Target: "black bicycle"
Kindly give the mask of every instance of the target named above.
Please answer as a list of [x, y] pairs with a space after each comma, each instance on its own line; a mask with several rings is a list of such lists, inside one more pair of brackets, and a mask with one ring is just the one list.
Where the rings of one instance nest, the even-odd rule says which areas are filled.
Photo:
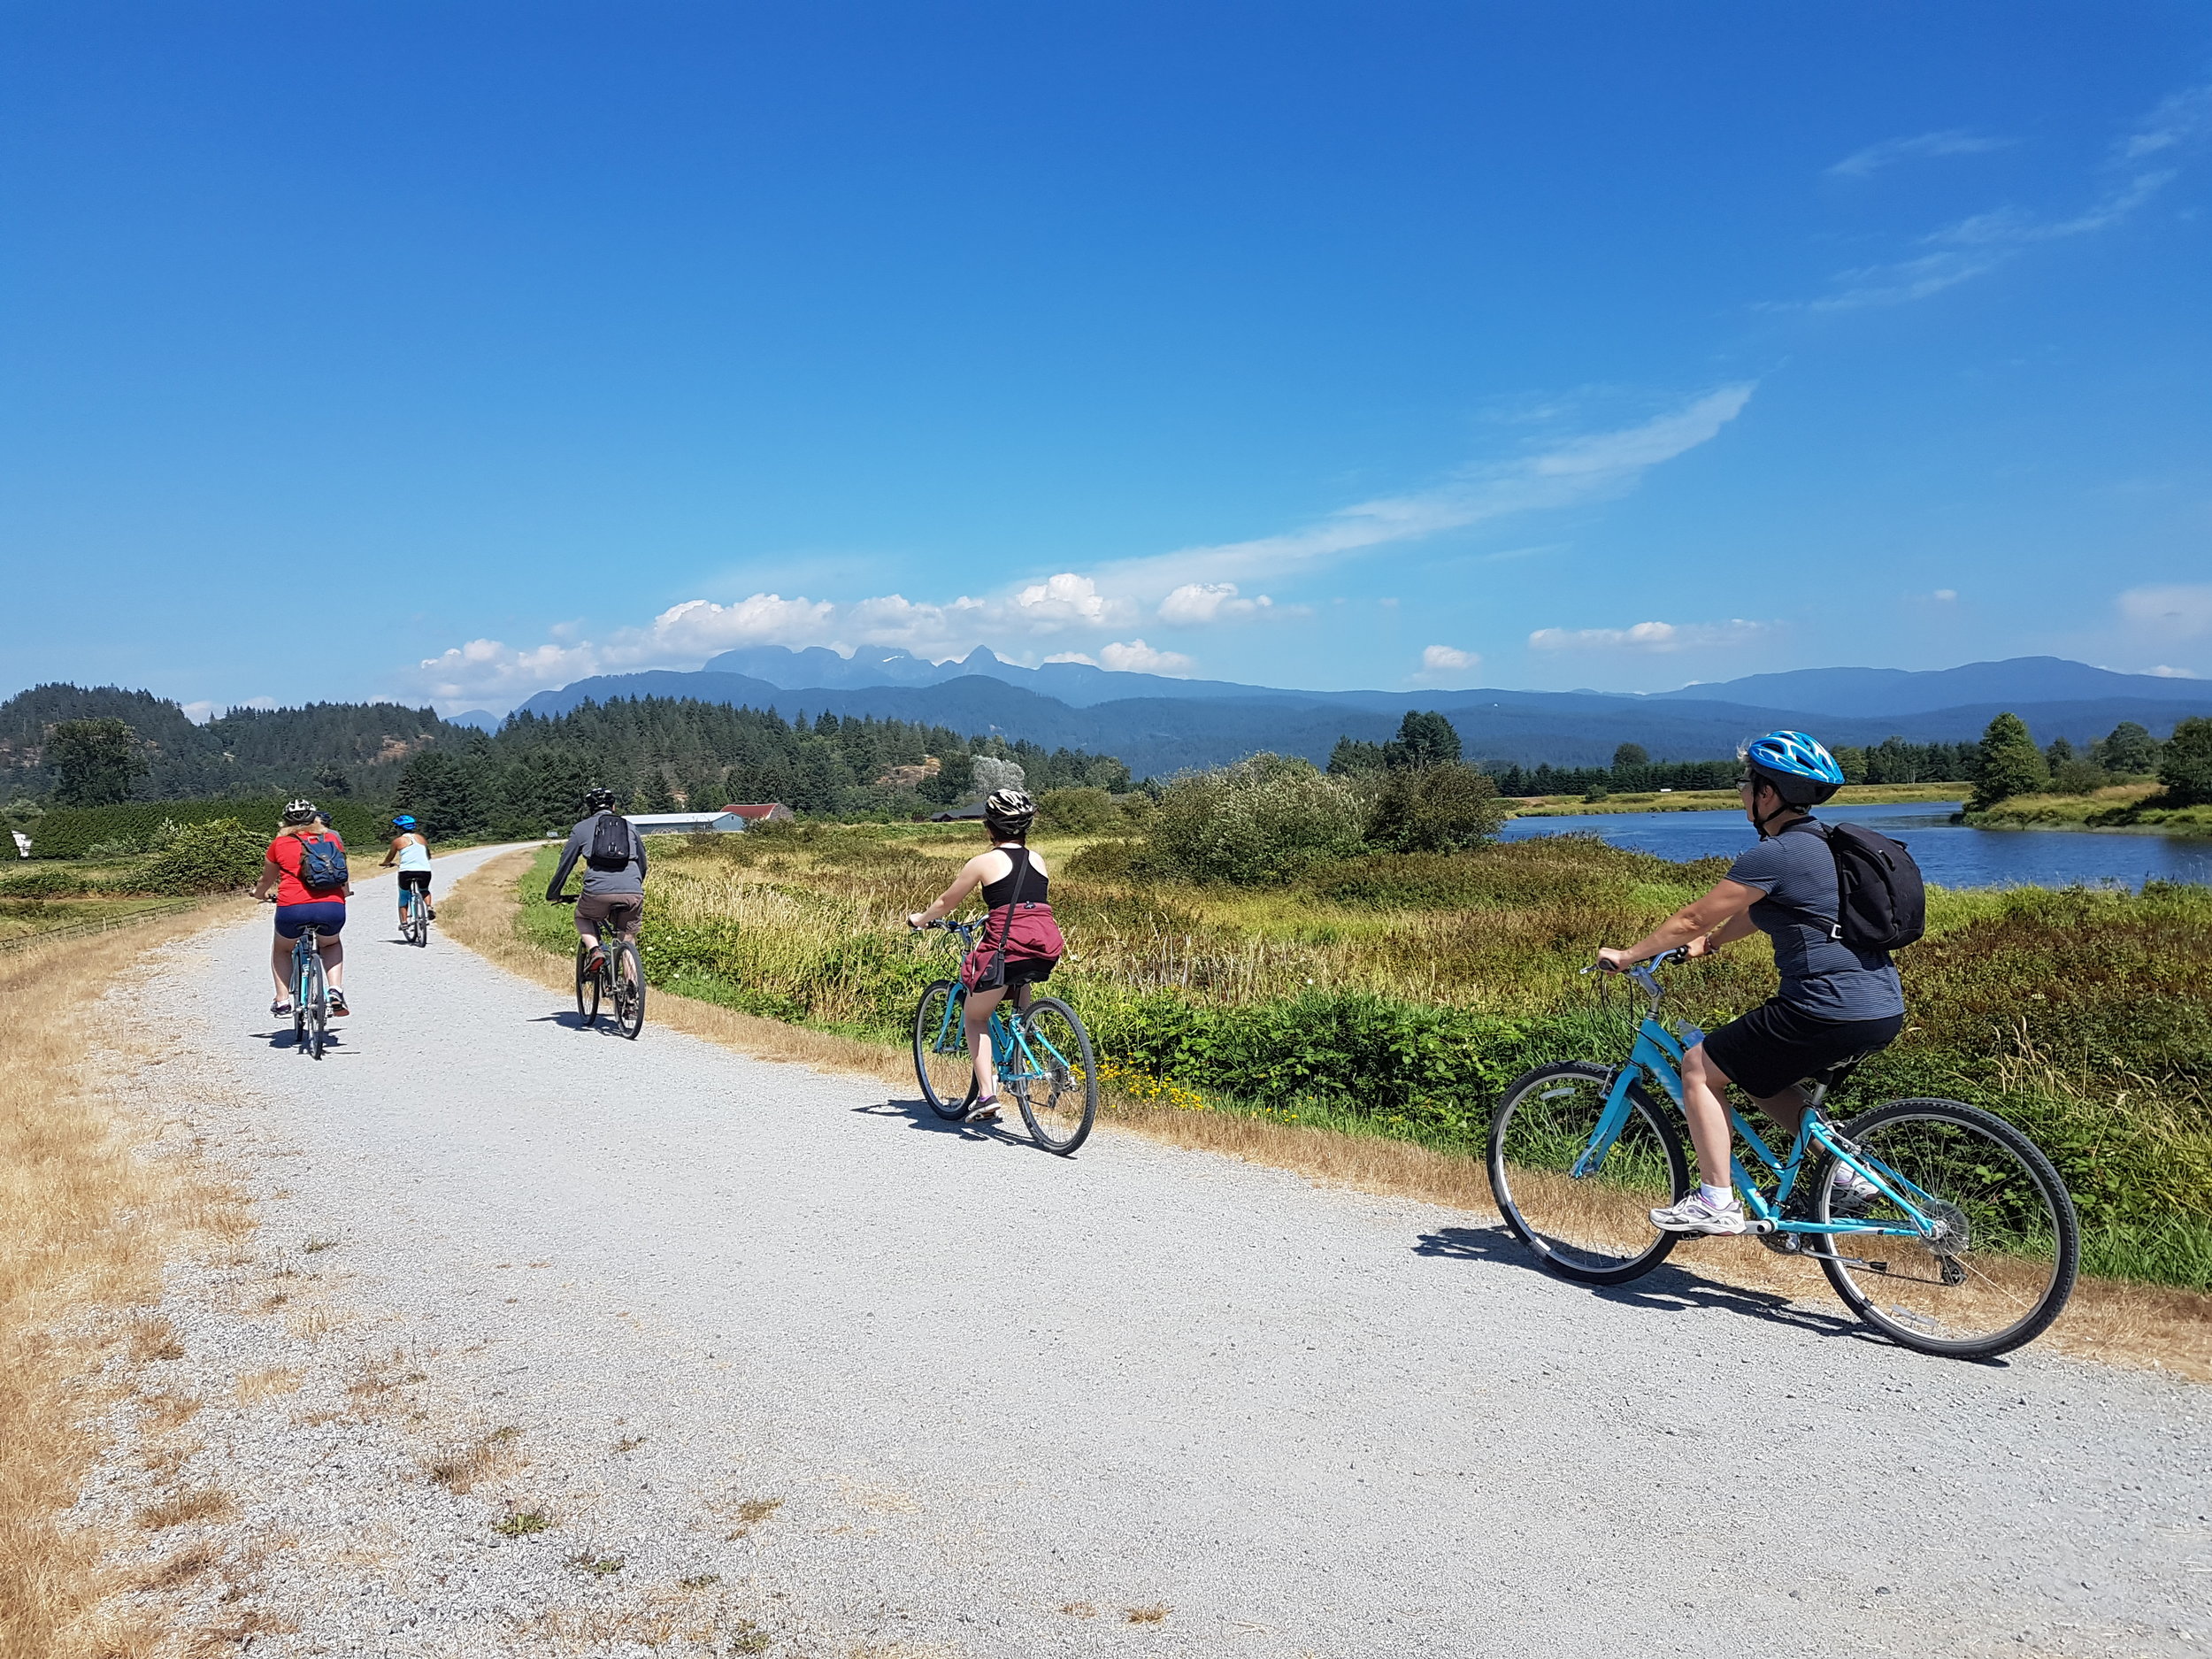
[[[647, 987], [640, 953], [634, 941], [619, 936], [611, 944], [603, 940], [596, 949], [580, 936], [575, 958], [575, 998], [582, 1029], [593, 1029], [596, 1025], [603, 1004], [611, 1010], [616, 1029], [626, 1039], [634, 1040], [642, 1029]], [[572, 904], [577, 898], [564, 894], [556, 902]]]

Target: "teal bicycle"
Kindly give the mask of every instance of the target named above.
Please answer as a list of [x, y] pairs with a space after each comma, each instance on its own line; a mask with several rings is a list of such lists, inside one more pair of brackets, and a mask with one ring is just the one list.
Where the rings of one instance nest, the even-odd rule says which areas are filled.
[[[1013, 1096], [1036, 1145], [1061, 1156], [1072, 1155], [1093, 1128], [1099, 1094], [1092, 1041], [1075, 1010], [1059, 998], [1034, 997], [1010, 1018], [1010, 995], [994, 1009], [987, 1027], [1001, 1094]], [[924, 989], [913, 1026], [913, 1055], [918, 1082], [935, 1115], [949, 1120], [961, 1118], [978, 1096], [972, 1058], [965, 1039], [965, 990], [956, 979], [939, 979]], [[980, 924], [947, 921], [928, 924], [958, 938], [967, 952], [974, 950]]]
[[419, 887], [408, 886], [402, 888], [400, 918], [403, 941], [419, 947], [426, 946], [429, 931], [429, 914], [426, 895]]
[[329, 995], [316, 926], [303, 926], [296, 941], [291, 958], [292, 997], [296, 1052], [307, 1054], [319, 1062], [325, 1053], [329, 1010]]
[[[1855, 1060], [1807, 1080], [1809, 1108], [1787, 1153], [1778, 1155], [1732, 1104], [1729, 1121], [1757, 1170], [1734, 1156], [1732, 1174], [1748, 1213], [1749, 1232], [1771, 1251], [1816, 1260], [1834, 1291], [1857, 1317], [1901, 1345], [1933, 1356], [1981, 1359], [2017, 1348], [2043, 1333], [2064, 1309], [2078, 1270], [2078, 1224], [2072, 1199], [2045, 1155], [2015, 1128], [1990, 1113], [1956, 1101], [1914, 1098], [1886, 1102], [1839, 1125], [1824, 1110], [1827, 1098], [1847, 1081]], [[1687, 959], [1679, 950], [1622, 972], [1643, 988], [1648, 1002], [1628, 1061], [1615, 1066], [1569, 1061], [1536, 1069], [1510, 1085], [1494, 1113], [1488, 1151], [1489, 1182], [1504, 1222], [1551, 1272], [1582, 1284], [1620, 1285], [1651, 1271], [1685, 1237], [1653, 1227], [1647, 1212], [1686, 1196], [1691, 1178], [1681, 1133], [1660, 1101], [1681, 1107], [1681, 1056], [1705, 1034], [1688, 1025], [1678, 1032], [1660, 1018], [1659, 965]]]

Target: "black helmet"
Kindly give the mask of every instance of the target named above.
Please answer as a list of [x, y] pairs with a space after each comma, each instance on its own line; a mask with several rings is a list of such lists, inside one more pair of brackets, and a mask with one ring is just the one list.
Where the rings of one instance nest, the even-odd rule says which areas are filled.
[[587, 790], [584, 799], [584, 810], [588, 815], [614, 809], [618, 803], [616, 795], [611, 790], [599, 786], [594, 786]]
[[1036, 817], [1037, 808], [1033, 799], [1025, 789], [1005, 788], [992, 792], [984, 803], [985, 823], [995, 833], [1022, 834], [1026, 833]]

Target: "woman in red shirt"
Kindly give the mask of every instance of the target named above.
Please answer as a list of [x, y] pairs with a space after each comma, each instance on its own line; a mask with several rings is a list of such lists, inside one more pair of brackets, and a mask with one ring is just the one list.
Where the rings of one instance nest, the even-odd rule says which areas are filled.
[[303, 841], [324, 837], [343, 846], [334, 832], [322, 823], [313, 803], [296, 799], [287, 805], [280, 832], [265, 851], [264, 869], [253, 892], [257, 901], [273, 897], [277, 906], [271, 964], [277, 994], [270, 1012], [278, 1018], [291, 1014], [290, 956], [295, 943], [306, 926], [315, 926], [329, 987], [330, 1013], [340, 1017], [349, 1012], [342, 987], [343, 948], [339, 935], [345, 921], [345, 902], [351, 890], [349, 884], [331, 889], [310, 888], [303, 879]]

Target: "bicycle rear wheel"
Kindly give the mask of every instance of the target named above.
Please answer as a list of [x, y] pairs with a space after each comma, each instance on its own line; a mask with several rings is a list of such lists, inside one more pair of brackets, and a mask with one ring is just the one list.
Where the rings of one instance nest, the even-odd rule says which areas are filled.
[[305, 999], [300, 1005], [304, 1014], [304, 1028], [308, 1051], [317, 1061], [323, 1057], [326, 1044], [327, 1017], [327, 987], [319, 951], [310, 955], [302, 973], [302, 981], [306, 992]]
[[609, 969], [618, 1029], [625, 1038], [634, 1041], [639, 1034], [644, 1022], [646, 985], [640, 952], [634, 943], [625, 939], [609, 956]]
[[580, 938], [575, 958], [575, 985], [576, 1004], [581, 1027], [588, 1029], [595, 1024], [601, 999], [601, 979], [597, 970], [588, 970], [586, 965], [589, 954], [589, 946]]
[[1679, 1137], [1640, 1084], [1630, 1085], [1628, 1120], [1598, 1166], [1578, 1176], [1571, 1171], [1593, 1143], [1614, 1075], [1606, 1067], [1586, 1063], [1563, 1063], [1532, 1071], [1509, 1087], [1494, 1115], [1488, 1156], [1488, 1179], [1505, 1225], [1553, 1271], [1577, 1282], [1601, 1285], [1623, 1283], [1650, 1271], [1671, 1251], [1678, 1237], [1652, 1226], [1647, 1212], [1679, 1199], [1688, 1190], [1688, 1169]]
[[926, 987], [919, 1001], [915, 1018], [912, 1046], [917, 1079], [927, 1103], [941, 1118], [959, 1118], [977, 1094], [972, 1060], [964, 1033], [964, 1001], [953, 982], [941, 979]]
[[411, 898], [409, 906], [410, 941], [419, 947], [426, 946], [428, 931], [427, 904], [418, 889], [411, 889]]
[[1095, 1063], [1091, 1042], [1079, 1016], [1069, 1005], [1056, 998], [1036, 998], [1020, 1018], [1018, 1038], [1012, 1054], [1002, 1057], [1001, 1074], [1011, 1087], [1033, 1140], [1041, 1148], [1063, 1156], [1071, 1155], [1086, 1140], [1094, 1121], [1098, 1094]]
[[[2070, 1294], [2078, 1267], [2078, 1226], [2073, 1201], [2046, 1156], [2018, 1130], [1986, 1111], [1951, 1100], [1910, 1099], [1885, 1102], [1841, 1126], [1840, 1133], [1858, 1148], [1855, 1158], [1894, 1185], [1898, 1176], [1919, 1191], [1904, 1194], [1922, 1213], [1944, 1225], [1937, 1239], [1844, 1233], [1815, 1238], [1814, 1249], [1831, 1286], [1856, 1316], [1905, 1347], [1936, 1356], [1976, 1359], [2002, 1354], [2034, 1340], [2059, 1316]], [[1837, 1217], [1833, 1161], [1817, 1173], [1816, 1218], [1906, 1225], [1910, 1218], [1886, 1195]]]

